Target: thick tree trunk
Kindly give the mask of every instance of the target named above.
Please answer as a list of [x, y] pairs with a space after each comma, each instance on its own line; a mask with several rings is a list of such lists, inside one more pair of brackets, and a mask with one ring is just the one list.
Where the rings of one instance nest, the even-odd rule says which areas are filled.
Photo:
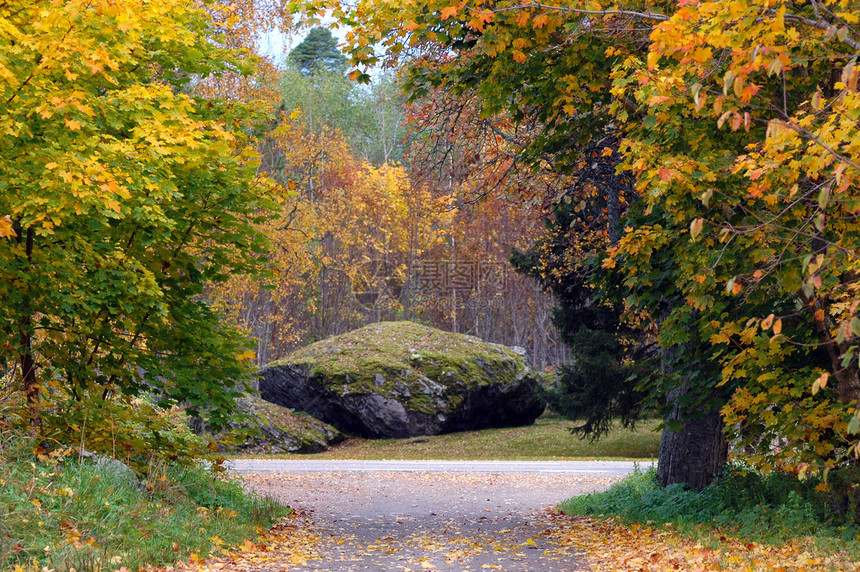
[[816, 310], [822, 311], [824, 317], [823, 321], [813, 320], [815, 330], [826, 350], [831, 363], [831, 371], [836, 383], [840, 401], [845, 404], [851, 404], [860, 400], [860, 373], [853, 359], [847, 367], [842, 366], [843, 358], [853, 345], [854, 340], [847, 340], [840, 343], [831, 335], [831, 331], [835, 329], [835, 325], [832, 320], [823, 309], [821, 303], [817, 301], [813, 304]]
[[[728, 444], [723, 431], [723, 422], [719, 409], [705, 410], [704, 406], [690, 406], [686, 397], [691, 388], [685, 382], [671, 390], [666, 395], [667, 403], [671, 408], [665, 419], [667, 425], [662, 434], [656, 479], [663, 485], [682, 484], [699, 491], [721, 474], [727, 458]], [[707, 365], [684, 357], [693, 355], [693, 342], [660, 350], [660, 367], [663, 375], [675, 373], [675, 364], [683, 362], [685, 368], [700, 370]], [[670, 429], [679, 422], [681, 426], [675, 432]], [[698, 396], [697, 404], [709, 401]], [[715, 392], [720, 392], [720, 388], [711, 388]], [[696, 392], [703, 388], [695, 388]]]
[[667, 422], [679, 420], [683, 423], [679, 430], [673, 431], [667, 427], [662, 433], [657, 476], [658, 481], [664, 486], [681, 483], [699, 491], [706, 486], [716, 477], [720, 475], [727, 458], [727, 443], [723, 430], [723, 422], [719, 411], [712, 411], [696, 418], [681, 411], [680, 399], [686, 392], [686, 386], [670, 391], [667, 397], [674, 407], [667, 418]]

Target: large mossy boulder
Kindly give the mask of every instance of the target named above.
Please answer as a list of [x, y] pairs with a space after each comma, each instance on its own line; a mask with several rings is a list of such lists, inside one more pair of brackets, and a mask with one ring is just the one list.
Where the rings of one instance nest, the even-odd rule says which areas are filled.
[[451, 333], [409, 322], [381, 322], [313, 344], [265, 367], [261, 372], [260, 391], [262, 398], [282, 406], [304, 411], [344, 431], [368, 438], [407, 437], [477, 429], [531, 424], [542, 412], [544, 407], [537, 394], [537, 375], [522, 351], [483, 341], [475, 337]]
[[242, 420], [230, 422], [228, 435], [222, 435], [221, 449], [226, 452], [235, 452], [265, 454], [292, 453], [315, 453], [325, 451], [330, 446], [343, 441], [344, 437], [337, 429], [302, 412], [297, 412], [251, 395], [236, 400], [239, 412], [243, 414]]

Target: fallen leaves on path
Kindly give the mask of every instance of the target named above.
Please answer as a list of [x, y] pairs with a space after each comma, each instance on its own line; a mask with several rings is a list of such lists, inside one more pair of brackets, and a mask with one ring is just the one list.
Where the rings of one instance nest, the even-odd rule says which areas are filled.
[[716, 570], [755, 571], [827, 571], [836, 570], [853, 571], [860, 570], [860, 564], [846, 560], [847, 554], [824, 554], [813, 549], [807, 541], [800, 539], [778, 546], [744, 542], [715, 533], [707, 539], [707, 546], [694, 540], [681, 537], [671, 526], [656, 528], [636, 523], [628, 525], [613, 519], [607, 520], [576, 516], [566, 516], [555, 513], [549, 515], [551, 534], [562, 550], [569, 548], [585, 551], [586, 558], [594, 570], [609, 571], [658, 571], [677, 570], [702, 572]]
[[[563, 555], [579, 552], [567, 548], [557, 551], [543, 540], [541, 533], [520, 542], [514, 540], [520, 531], [516, 529], [499, 529], [495, 534], [459, 536], [465, 532], [450, 524], [436, 533], [421, 532], [400, 536], [383, 536], [372, 542], [361, 542], [355, 535], [344, 535], [336, 538], [317, 533], [311, 519], [306, 514], [283, 522], [264, 534], [255, 542], [248, 541], [236, 550], [205, 559], [193, 555], [187, 561], [160, 570], [160, 572], [231, 572], [313, 570], [397, 570], [403, 572], [417, 572], [451, 570], [480, 572], [494, 570], [529, 569], [520, 565], [530, 550], [540, 551], [541, 557], [556, 561], [554, 552]], [[550, 566], [550, 570], [561, 569]]]
[[194, 554], [186, 561], [173, 566], [164, 568], [161, 572], [214, 572], [223, 571], [240, 572], [272, 569], [277, 570], [288, 570], [292, 567], [305, 565], [310, 561], [322, 557], [318, 551], [320, 536], [314, 532], [307, 515], [295, 511], [290, 517], [276, 524], [269, 531], [263, 531], [255, 541], [247, 540], [239, 547], [219, 555], [203, 559]]
[[803, 539], [777, 546], [748, 543], [716, 533], [699, 541], [683, 537], [671, 527], [655, 528], [639, 524], [628, 525], [615, 520], [561, 515], [557, 510], [524, 504], [537, 487], [553, 485], [575, 494], [589, 488], [606, 488], [610, 479], [515, 476], [451, 474], [302, 474], [246, 475], [246, 485], [302, 510], [241, 548], [204, 560], [195, 557], [167, 572], [244, 572], [394, 570], [405, 572], [513, 570], [543, 571], [574, 570], [582, 566], [597, 571], [819, 571], [860, 571], [860, 565], [850, 561], [847, 553], [824, 554]]
[[[571, 554], [583, 555], [593, 571], [658, 571], [677, 570], [703, 572], [717, 570], [750, 571], [860, 571], [860, 565], [846, 560], [843, 554], [826, 555], [810, 550], [802, 540], [776, 546], [748, 543], [717, 535], [708, 540], [708, 545], [682, 537], [670, 527], [656, 528], [639, 524], [625, 525], [618, 521], [568, 516], [546, 511], [544, 523], [542, 550], [547, 556], [556, 558]], [[326, 553], [325, 547], [332, 539], [323, 542], [306, 515], [300, 514], [277, 525], [254, 542], [248, 541], [235, 551], [204, 560], [195, 556], [175, 567], [169, 567], [163, 572], [200, 572], [311, 569], [334, 555]], [[381, 537], [371, 544], [361, 545], [353, 538], [343, 539], [353, 553], [367, 556], [396, 553], [406, 549], [422, 548], [427, 556], [444, 554], [444, 561], [431, 562], [429, 558], [410, 558], [401, 570], [450, 570], [476, 554], [490, 550], [509, 552], [515, 557], [537, 545], [531, 538], [518, 545], [509, 545], [495, 538], [451, 538], [440, 531], [439, 535], [424, 534], [398, 538], [391, 536]], [[505, 570], [501, 564], [483, 563], [479, 568]]]

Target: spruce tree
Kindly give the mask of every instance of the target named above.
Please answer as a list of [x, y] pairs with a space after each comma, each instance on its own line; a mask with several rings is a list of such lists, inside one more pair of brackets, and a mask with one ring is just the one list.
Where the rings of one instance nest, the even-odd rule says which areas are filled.
[[288, 58], [289, 62], [295, 66], [303, 76], [309, 76], [319, 72], [345, 73], [347, 59], [337, 46], [337, 41], [326, 27], [316, 27], [311, 29], [306, 38], [291, 51]]

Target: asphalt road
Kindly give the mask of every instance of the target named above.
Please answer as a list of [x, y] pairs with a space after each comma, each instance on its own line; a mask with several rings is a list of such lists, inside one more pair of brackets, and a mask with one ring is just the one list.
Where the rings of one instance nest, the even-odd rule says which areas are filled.
[[[366, 472], [371, 471], [437, 473], [505, 473], [528, 474], [574, 474], [623, 475], [633, 472], [636, 464], [632, 462], [606, 461], [436, 461], [354, 460], [310, 460], [234, 459], [225, 464], [238, 473], [278, 473], [301, 472], [307, 473], [328, 472]], [[641, 469], [646, 469], [651, 464], [638, 464]]]

